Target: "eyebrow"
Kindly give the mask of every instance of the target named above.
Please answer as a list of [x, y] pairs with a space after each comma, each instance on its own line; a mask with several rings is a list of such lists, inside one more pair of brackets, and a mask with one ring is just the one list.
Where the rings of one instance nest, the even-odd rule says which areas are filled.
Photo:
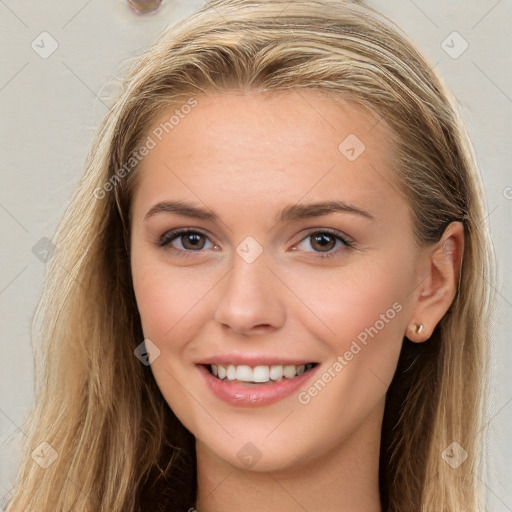
[[[338, 212], [355, 214], [373, 221], [377, 220], [372, 214], [356, 206], [340, 200], [288, 205], [279, 212], [276, 218], [277, 222], [281, 223], [316, 217]], [[193, 204], [182, 201], [164, 201], [156, 204], [148, 210], [144, 218], [144, 221], [157, 214], [162, 213], [174, 214], [202, 220], [214, 222], [218, 220], [217, 214], [209, 209], [200, 207]]]

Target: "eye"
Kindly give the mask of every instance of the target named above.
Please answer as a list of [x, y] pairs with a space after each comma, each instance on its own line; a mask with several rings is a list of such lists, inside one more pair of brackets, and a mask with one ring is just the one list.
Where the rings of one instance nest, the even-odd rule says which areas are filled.
[[[206, 241], [210, 239], [203, 233], [197, 230], [183, 229], [177, 229], [166, 232], [158, 241], [158, 245], [162, 247], [167, 246], [171, 249], [175, 250], [176, 254], [183, 255], [179, 252], [201, 252], [201, 249], [216, 247], [212, 243], [211, 247], [206, 247]], [[178, 246], [177, 247], [173, 245], [174, 240], [178, 242]]]
[[[198, 230], [193, 230], [186, 228], [182, 228], [169, 231], [163, 234], [157, 244], [161, 247], [165, 247], [171, 250], [180, 256], [185, 256], [193, 252], [201, 253], [203, 249], [219, 249], [217, 245], [213, 244], [207, 235]], [[292, 249], [297, 251], [296, 247], [306, 252], [312, 252], [323, 258], [337, 255], [343, 247], [353, 248], [353, 243], [346, 236], [336, 231], [323, 229], [311, 232]], [[313, 249], [312, 251], [299, 246], [308, 242]], [[338, 250], [333, 250], [338, 242]], [[207, 242], [211, 245], [208, 247]]]
[[[342, 247], [353, 247], [352, 242], [338, 232], [334, 232], [326, 229], [310, 232], [296, 247], [300, 247], [301, 244], [308, 243], [313, 247], [313, 251], [309, 251], [306, 249], [300, 248], [306, 252], [318, 252], [320, 257], [329, 257], [337, 255], [340, 251]], [[342, 246], [338, 245], [338, 250], [333, 251], [338, 241]]]

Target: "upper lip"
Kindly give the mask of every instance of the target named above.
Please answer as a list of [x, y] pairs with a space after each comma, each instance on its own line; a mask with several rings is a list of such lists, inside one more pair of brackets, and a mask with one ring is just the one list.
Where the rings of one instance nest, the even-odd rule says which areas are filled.
[[267, 354], [234, 354], [226, 354], [216, 355], [200, 360], [195, 364], [206, 365], [214, 365], [212, 364], [227, 365], [232, 364], [237, 366], [240, 365], [246, 365], [252, 367], [262, 365], [262, 366], [283, 365], [304, 365], [316, 362], [311, 359], [302, 359], [294, 358], [292, 359], [286, 356], [279, 356]]

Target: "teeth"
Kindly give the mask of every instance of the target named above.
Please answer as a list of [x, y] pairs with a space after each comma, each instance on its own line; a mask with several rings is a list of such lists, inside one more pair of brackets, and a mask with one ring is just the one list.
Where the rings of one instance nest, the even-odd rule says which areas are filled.
[[297, 372], [297, 367], [294, 365], [285, 365], [283, 368], [283, 376], [287, 378], [292, 378], [296, 376]]
[[252, 369], [248, 366], [241, 365], [237, 367], [236, 368], [236, 379], [240, 381], [244, 381], [247, 382], [252, 380], [253, 374]]
[[274, 365], [270, 367], [270, 379], [276, 381], [282, 378], [283, 376], [283, 366], [281, 365]]
[[237, 380], [242, 382], [263, 383], [281, 380], [283, 377], [289, 379], [302, 375], [306, 371], [312, 368], [315, 364], [311, 363], [306, 365], [277, 365], [267, 366], [263, 365], [252, 367], [245, 365], [211, 365], [210, 368], [212, 374], [221, 380], [225, 379], [231, 381]]
[[268, 382], [270, 379], [270, 370], [269, 366], [258, 366], [252, 369], [253, 376], [253, 382], [264, 383], [264, 382]]
[[236, 379], [236, 368], [234, 365], [230, 365], [227, 367], [227, 371], [226, 378], [231, 381]]

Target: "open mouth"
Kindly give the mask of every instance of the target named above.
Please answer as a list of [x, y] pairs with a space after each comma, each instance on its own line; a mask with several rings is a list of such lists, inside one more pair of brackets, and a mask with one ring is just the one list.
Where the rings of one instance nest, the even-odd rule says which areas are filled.
[[212, 365], [204, 365], [213, 376], [222, 381], [238, 382], [248, 384], [272, 384], [284, 379], [291, 380], [313, 369], [319, 363], [309, 363], [300, 365], [273, 365], [269, 366], [263, 365], [253, 367], [245, 365], [222, 365], [218, 364]]

